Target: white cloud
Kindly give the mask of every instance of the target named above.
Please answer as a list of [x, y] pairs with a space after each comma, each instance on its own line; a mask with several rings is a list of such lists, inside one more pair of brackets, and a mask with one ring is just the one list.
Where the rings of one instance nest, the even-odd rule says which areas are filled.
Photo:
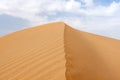
[[71, 0], [67, 2], [66, 1], [65, 8], [62, 9], [64, 9], [71, 12], [71, 9], [72, 11], [80, 8], [81, 5], [82, 4], [73, 0]]
[[115, 14], [120, 8], [120, 3], [118, 3], [114, 2], [109, 5], [111, 6], [97, 6], [93, 8], [91, 8], [87, 10], [86, 9], [86, 13], [87, 15], [98, 16], [111, 16], [115, 15]]
[[8, 0], [3, 0], [1, 1], [0, 2], [0, 13], [5, 14], [6, 14], [18, 17], [29, 20], [30, 21], [36, 22], [36, 21], [40, 19], [40, 21], [43, 20], [43, 21], [48, 18], [49, 18], [49, 15], [53, 15], [53, 18], [56, 13], [59, 17], [59, 13], [58, 15], [57, 12], [64, 12], [73, 13], [73, 15], [79, 15], [83, 16], [81, 15], [88, 16], [109, 16], [114, 15], [115, 12], [119, 10], [120, 6], [120, 3], [116, 3], [116, 2], [111, 3], [111, 5], [106, 7], [107, 6], [102, 6], [98, 5], [100, 6], [89, 7], [94, 5], [93, 0], [82, 0], [80, 1], [84, 2], [87, 7], [86, 9], [82, 8], [81, 7], [82, 3], [74, 0], [53, 0], [55, 1], [46, 0], [42, 1], [38, 0], [14, 0], [10, 1]]
[[[31, 26], [45, 23], [55, 21], [63, 21], [71, 25], [71, 26], [75, 26], [75, 28], [81, 29], [85, 30], [90, 31], [106, 30], [110, 28], [110, 29], [114, 28], [114, 29], [120, 26], [120, 6], [120, 1], [119, 3], [115, 2], [112, 2], [111, 4], [107, 6], [99, 5], [95, 5], [94, 1], [92, 0], [56, 0], [11, 0], [0, 0], [0, 14], [5, 14], [20, 18], [27, 20], [30, 22]], [[83, 3], [85, 4], [82, 4]]]
[[54, 15], [58, 13], [56, 12], [73, 12], [71, 11], [79, 8], [79, 4], [81, 4], [73, 0], [65, 1], [67, 0], [58, 0], [60, 1], [54, 0], [55, 1], [46, 0], [42, 1], [38, 0], [13, 0], [11, 1], [7, 0], [3, 0], [5, 1], [0, 1], [0, 12], [1, 14], [5, 14], [21, 18], [26, 19], [32, 23], [33, 21], [33, 23], [37, 23], [38, 21], [40, 22], [44, 22], [48, 20], [46, 19], [50, 16], [48, 15]]
[[82, 0], [82, 2], [84, 2], [87, 7], [93, 7], [94, 5], [94, 4], [93, 0]]

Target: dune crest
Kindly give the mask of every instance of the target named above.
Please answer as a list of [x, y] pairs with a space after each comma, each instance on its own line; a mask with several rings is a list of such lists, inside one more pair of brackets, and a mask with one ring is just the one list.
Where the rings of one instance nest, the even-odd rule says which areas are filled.
[[120, 41], [118, 40], [113, 39], [100, 36], [77, 30], [70, 27], [64, 23], [62, 22], [55, 22], [57, 23], [52, 23], [43, 25], [36, 27], [27, 29], [10, 34], [1, 38], [0, 39], [0, 80], [120, 80]]

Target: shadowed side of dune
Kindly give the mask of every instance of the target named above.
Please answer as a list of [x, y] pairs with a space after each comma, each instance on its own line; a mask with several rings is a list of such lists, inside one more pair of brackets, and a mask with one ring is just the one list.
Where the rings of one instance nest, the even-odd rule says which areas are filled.
[[95, 35], [88, 33], [76, 30], [72, 28], [67, 25], [66, 24], [65, 31], [65, 46], [66, 58], [67, 62], [66, 65], [67, 69], [66, 72], [67, 80], [120, 80], [119, 73], [120, 75], [120, 49], [120, 41], [96, 35]]

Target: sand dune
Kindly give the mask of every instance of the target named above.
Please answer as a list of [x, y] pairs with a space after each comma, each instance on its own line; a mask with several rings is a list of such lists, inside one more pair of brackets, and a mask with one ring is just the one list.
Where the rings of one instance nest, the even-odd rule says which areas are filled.
[[120, 80], [120, 40], [117, 40], [96, 35], [74, 29], [62, 22], [58, 22], [56, 23], [52, 23], [39, 26], [32, 28], [31, 28], [16, 32], [0, 38], [0, 80]]

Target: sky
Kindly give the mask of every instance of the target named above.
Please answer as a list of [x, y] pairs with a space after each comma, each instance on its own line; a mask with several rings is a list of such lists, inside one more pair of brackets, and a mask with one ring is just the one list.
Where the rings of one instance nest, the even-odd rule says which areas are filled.
[[31, 27], [48, 23], [53, 22], [64, 22], [72, 27], [80, 30], [85, 31], [92, 33], [109, 37], [113, 38], [120, 39], [120, 0], [0, 0], [0, 36], [3, 36], [13, 32], [21, 30], [27, 28]]

